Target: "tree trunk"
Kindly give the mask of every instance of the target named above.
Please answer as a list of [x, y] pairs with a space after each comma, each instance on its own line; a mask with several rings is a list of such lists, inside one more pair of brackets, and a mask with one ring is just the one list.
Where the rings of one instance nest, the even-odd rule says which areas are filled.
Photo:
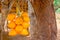
[[[38, 30], [36, 32], [38, 31], [38, 33], [34, 35], [34, 38], [31, 39], [34, 40], [56, 40], [57, 34], [57, 30], [56, 21], [54, 9], [53, 2], [53, 0], [48, 1], [50, 0], [33, 0], [32, 5], [34, 9], [36, 16], [38, 24], [36, 25], [38, 25], [37, 28]], [[39, 36], [37, 35], [39, 35], [41, 36]], [[38, 36], [36, 36], [35, 35], [36, 35]]]

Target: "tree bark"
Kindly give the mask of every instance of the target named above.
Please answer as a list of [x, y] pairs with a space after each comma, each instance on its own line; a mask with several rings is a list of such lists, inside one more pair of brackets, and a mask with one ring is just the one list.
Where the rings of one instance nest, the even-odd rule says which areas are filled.
[[[38, 25], [37, 28], [38, 30], [36, 32], [38, 31], [38, 33], [33, 36], [35, 37], [31, 39], [34, 40], [56, 40], [57, 34], [57, 30], [56, 21], [54, 9], [53, 2], [53, 0], [33, 0], [33, 2], [31, 2], [35, 12], [37, 20], [38, 23], [36, 24]], [[37, 35], [36, 37], [34, 36]], [[39, 35], [41, 36], [38, 36]], [[38, 37], [38, 38], [37, 39], [37, 37]]]

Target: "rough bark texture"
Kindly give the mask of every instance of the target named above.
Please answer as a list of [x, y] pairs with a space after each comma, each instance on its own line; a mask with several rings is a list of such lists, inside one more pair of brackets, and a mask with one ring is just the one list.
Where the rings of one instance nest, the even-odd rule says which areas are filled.
[[[34, 35], [35, 38], [34, 39], [32, 38], [34, 40], [38, 39], [39, 40], [39, 39], [42, 40], [56, 40], [57, 35], [57, 31], [56, 22], [54, 10], [53, 5], [53, 0], [34, 0], [32, 3], [34, 9], [36, 14], [38, 24], [39, 24], [37, 27], [38, 31], [37, 29], [38, 33], [35, 35], [39, 34], [37, 35], [41, 35], [36, 37]], [[37, 39], [37, 37], [38, 37], [38, 38]]]
[[[18, 36], [14, 37], [13, 37], [9, 40], [56, 40], [57, 34], [56, 22], [54, 10], [53, 5], [53, 0], [33, 0], [33, 2], [31, 2], [35, 12], [34, 15], [35, 13], [37, 24], [33, 27], [30, 29], [32, 30], [31, 34], [32, 32], [31, 37], [26, 37], [20, 36], [16, 37]], [[4, 26], [4, 22], [6, 17], [6, 13], [8, 10], [8, 6], [7, 6], [4, 4], [2, 4], [2, 15], [3, 13], [2, 17], [3, 18], [2, 22], [2, 26]], [[3, 34], [7, 37], [2, 40], [7, 40], [8, 38], [5, 34]], [[4, 0], [4, 2], [5, 2], [5, 1]], [[5, 12], [3, 12], [3, 11], [4, 11]]]

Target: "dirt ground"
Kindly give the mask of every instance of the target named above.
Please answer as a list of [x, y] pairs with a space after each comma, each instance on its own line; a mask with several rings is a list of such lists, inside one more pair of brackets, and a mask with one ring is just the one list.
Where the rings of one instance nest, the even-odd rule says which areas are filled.
[[60, 14], [56, 14], [56, 18], [57, 26], [57, 40], [60, 40]]

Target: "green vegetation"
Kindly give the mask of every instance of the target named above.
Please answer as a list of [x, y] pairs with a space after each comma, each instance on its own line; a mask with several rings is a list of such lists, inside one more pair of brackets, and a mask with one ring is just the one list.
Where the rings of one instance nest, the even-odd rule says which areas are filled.
[[56, 13], [60, 13], [60, 0], [54, 0], [54, 5], [55, 11]]

